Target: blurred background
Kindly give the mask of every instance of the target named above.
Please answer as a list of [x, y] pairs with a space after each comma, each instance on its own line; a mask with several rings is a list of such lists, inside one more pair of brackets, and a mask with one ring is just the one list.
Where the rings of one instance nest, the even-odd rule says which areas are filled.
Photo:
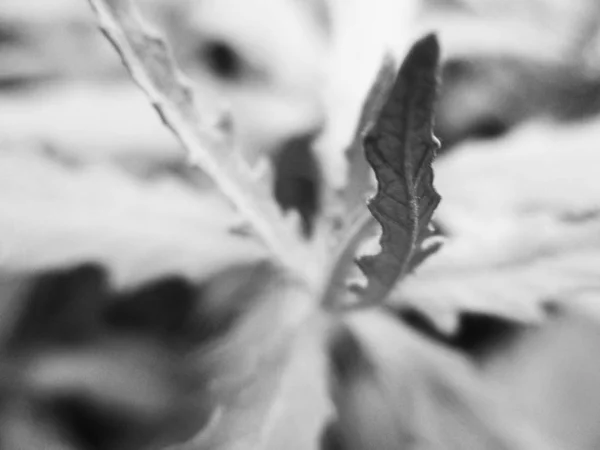
[[[214, 334], [224, 332], [237, 310], [231, 306], [259, 251], [241, 244], [223, 249], [217, 244], [193, 243], [198, 233], [220, 232], [232, 213], [212, 197], [210, 180], [187, 166], [184, 154], [121, 64], [116, 53], [99, 30], [86, 0], [0, 0], [0, 449], [141, 449], [147, 442], [190, 437], [207, 418], [202, 403], [189, 397], [200, 381], [184, 355]], [[230, 108], [237, 138], [248, 160], [267, 153], [277, 168], [275, 194], [283, 207], [300, 210], [308, 234], [317, 208], [321, 180], [343, 183], [343, 153], [353, 144], [364, 100], [386, 54], [391, 53], [396, 66], [414, 39], [431, 30], [439, 34], [443, 55], [442, 81], [436, 119], [436, 134], [442, 142], [436, 185], [447, 201], [439, 213], [440, 228], [448, 235], [470, 232], [481, 222], [471, 216], [513, 218], [543, 210], [554, 216], [597, 209], [600, 191], [595, 172], [595, 144], [600, 141], [600, 4], [595, 0], [153, 0], [140, 0], [148, 19], [167, 34], [180, 64], [194, 82], [207, 109]], [[498, 327], [472, 320], [456, 343], [474, 353]], [[547, 152], [552, 162], [547, 169], [535, 166]], [[215, 261], [205, 268], [207, 251]]]

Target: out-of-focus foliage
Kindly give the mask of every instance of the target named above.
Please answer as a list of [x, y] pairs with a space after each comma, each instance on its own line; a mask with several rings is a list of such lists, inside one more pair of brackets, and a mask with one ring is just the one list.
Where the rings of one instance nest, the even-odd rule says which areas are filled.
[[[501, 2], [495, 1], [466, 1], [434, 2], [431, 10], [424, 15], [425, 21], [439, 29], [446, 44], [447, 63], [444, 74], [444, 84], [438, 112], [438, 133], [447, 148], [467, 138], [492, 138], [500, 136], [522, 121], [537, 117], [550, 117], [561, 121], [581, 119], [598, 113], [599, 83], [599, 23], [600, 9], [596, 1], [582, 0], [570, 3], [548, 0], [534, 0]], [[446, 3], [441, 10], [437, 3]]]
[[[312, 431], [302, 436], [313, 444], [322, 431], [322, 449], [341, 449], [341, 440], [364, 449], [425, 435], [427, 448], [547, 448], [592, 449], [596, 446], [598, 305], [597, 222], [600, 194], [595, 174], [600, 96], [600, 17], [597, 1], [523, 0], [377, 0], [139, 0], [146, 16], [168, 35], [178, 60], [211, 116], [230, 110], [236, 143], [251, 164], [266, 155], [273, 159], [277, 202], [302, 213], [305, 234], [318, 235], [330, 194], [349, 182], [343, 163], [346, 149], [356, 156], [358, 138], [381, 107], [377, 87], [385, 85], [416, 36], [433, 28], [440, 36], [444, 66], [435, 122], [444, 155], [435, 163], [435, 186], [444, 199], [433, 221], [447, 240], [443, 249], [395, 288], [387, 304], [402, 322], [377, 312], [355, 316], [333, 334], [328, 362], [319, 346], [324, 323], [314, 318], [293, 341], [298, 322], [307, 317], [306, 292], [299, 293], [256, 262], [265, 256], [208, 178], [188, 167], [176, 142], [129, 78], [116, 53], [98, 31], [92, 11], [85, 0], [0, 0], [0, 402], [0, 448], [112, 449], [146, 448], [147, 443], [185, 442], [204, 429], [195, 442], [210, 446], [228, 441], [227, 429], [242, 437], [261, 420], [274, 395], [282, 401], [266, 446], [289, 446], [289, 433], [301, 424]], [[331, 386], [340, 421], [322, 430], [324, 404], [315, 412], [316, 399], [327, 398], [322, 374], [329, 369], [335, 376]], [[386, 54], [388, 61], [365, 109], [372, 112], [361, 119], [361, 107]], [[274, 393], [276, 367], [285, 367], [286, 384]], [[360, 193], [370, 183], [362, 176], [357, 188]], [[240, 235], [226, 233], [232, 223]]]
[[[3, 271], [22, 272], [36, 272], [59, 267], [67, 267], [93, 261], [106, 266], [116, 286], [135, 286], [165, 275], [182, 275], [199, 282], [204, 282], [229, 267], [257, 262], [264, 256], [261, 248], [226, 232], [236, 218], [235, 212], [219, 197], [209, 192], [198, 192], [193, 185], [184, 182], [171, 175], [158, 176], [151, 180], [135, 178], [122, 169], [105, 164], [65, 159], [39, 148], [30, 149], [21, 147], [11, 149], [5, 148], [0, 153], [0, 214], [3, 218], [0, 228]], [[206, 254], [213, 255], [210, 264], [206, 264]]]

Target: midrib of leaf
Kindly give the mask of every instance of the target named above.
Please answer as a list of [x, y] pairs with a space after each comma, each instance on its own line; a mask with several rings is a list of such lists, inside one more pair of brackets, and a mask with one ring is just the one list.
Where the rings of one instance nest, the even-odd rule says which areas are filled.
[[[228, 135], [227, 116], [221, 117], [220, 126], [210, 127], [203, 124], [196, 108], [193, 91], [188, 80], [178, 69], [165, 42], [145, 25], [131, 0], [89, 0], [99, 19], [101, 28], [120, 55], [135, 81], [147, 95], [163, 121], [173, 132], [187, 150], [191, 161], [201, 167], [239, 211], [278, 262], [292, 272], [310, 279], [314, 266], [310, 261], [309, 246], [304, 245], [298, 231], [299, 227], [295, 215], [285, 217], [273, 198], [266, 174], [254, 176], [250, 168], [235, 148]], [[164, 64], [158, 68], [164, 73], [157, 74], [144, 59], [145, 44], [155, 46], [149, 51], [159, 51]], [[166, 79], [152, 79], [160, 76], [168, 78], [165, 86], [159, 85]]]
[[[417, 176], [416, 183], [413, 179], [413, 166], [411, 158], [405, 158], [403, 166], [404, 172], [402, 179], [409, 194], [409, 202], [411, 213], [409, 217], [411, 222], [412, 228], [409, 233], [410, 239], [410, 244], [405, 260], [401, 261], [402, 267], [400, 275], [404, 274], [414, 254], [417, 247], [417, 242], [419, 235], [419, 207], [416, 187], [419, 182], [421, 177]], [[412, 130], [412, 114], [404, 114], [403, 121], [403, 129], [408, 130]], [[404, 111], [412, 111], [411, 106], [414, 100], [411, 96], [407, 96], [404, 100]], [[410, 141], [410, 133], [406, 132], [402, 143], [404, 149], [409, 149]]]
[[[385, 162], [403, 183], [408, 194], [408, 200], [407, 204], [386, 195], [390, 199], [404, 208], [410, 209], [411, 213], [408, 216], [412, 225], [409, 233], [410, 239], [410, 243], [406, 257], [403, 260], [396, 258], [402, 267], [401, 272], [403, 274], [414, 252], [417, 240], [418, 232], [418, 221], [419, 213], [418, 200], [414, 178], [412, 174], [413, 167], [411, 158], [408, 157], [403, 160], [402, 169], [403, 173], [399, 173], [393, 166], [386, 157], [385, 154], [374, 147], [373, 151], [378, 153], [380, 159]], [[412, 125], [411, 114], [404, 114], [402, 118], [402, 130], [412, 130]], [[411, 133], [407, 132], [403, 135], [402, 149], [410, 149]], [[411, 111], [412, 98], [409, 96], [403, 99], [403, 111]], [[377, 194], [385, 195], [382, 191]], [[417, 182], [421, 179], [418, 176]], [[391, 217], [387, 219], [393, 220]]]

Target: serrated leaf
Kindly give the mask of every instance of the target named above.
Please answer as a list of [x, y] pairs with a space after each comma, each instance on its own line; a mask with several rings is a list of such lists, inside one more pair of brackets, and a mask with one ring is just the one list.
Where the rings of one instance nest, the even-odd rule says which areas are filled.
[[302, 244], [297, 221], [285, 220], [273, 197], [270, 178], [258, 177], [253, 173], [233, 142], [230, 116], [220, 112], [211, 114], [207, 112], [201, 113], [194, 91], [186, 77], [178, 69], [166, 42], [142, 20], [133, 0], [90, 0], [104, 32], [116, 48], [135, 80], [145, 92], [165, 123], [172, 130], [188, 151], [191, 161], [207, 173], [241, 213], [242, 217], [252, 225], [254, 231], [270, 251], [277, 262], [301, 275], [314, 269], [308, 261], [307, 247]]
[[364, 143], [367, 160], [374, 169], [378, 184], [377, 193], [369, 203], [369, 210], [382, 227], [382, 233], [380, 241], [381, 251], [377, 254], [362, 257], [356, 262], [369, 280], [364, 293], [368, 303], [379, 302], [399, 279], [409, 272], [415, 262], [423, 257], [423, 241], [432, 234], [429, 228], [431, 217], [440, 199], [433, 186], [433, 173], [431, 164], [439, 144], [432, 133], [434, 103], [436, 95], [439, 49], [436, 37], [431, 34], [416, 43], [408, 54], [399, 72], [389, 97], [372, 129], [366, 134]]
[[199, 193], [192, 187], [172, 178], [153, 181], [142, 181], [109, 164], [69, 163], [40, 151], [21, 148], [10, 150], [5, 148], [0, 151], [0, 266], [3, 273], [33, 272], [91, 262], [95, 262], [106, 266], [118, 286], [135, 285], [159, 276], [178, 275], [201, 282], [232, 266], [256, 263], [265, 257], [263, 250], [256, 242], [234, 236], [226, 231], [238, 217], [218, 196], [209, 192]]

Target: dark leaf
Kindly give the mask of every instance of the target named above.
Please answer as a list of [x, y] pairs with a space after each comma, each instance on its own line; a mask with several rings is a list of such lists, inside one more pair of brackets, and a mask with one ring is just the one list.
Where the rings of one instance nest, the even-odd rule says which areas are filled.
[[363, 256], [357, 262], [369, 281], [363, 294], [369, 303], [382, 300], [398, 280], [411, 271], [413, 267], [432, 250], [423, 248], [424, 240], [431, 235], [430, 220], [440, 198], [433, 186], [433, 173], [431, 164], [439, 144], [432, 133], [434, 104], [436, 93], [439, 53], [438, 41], [434, 35], [429, 35], [415, 44], [409, 53], [400, 70], [392, 91], [375, 124], [366, 135], [364, 143], [367, 159], [374, 170], [378, 184], [377, 193], [369, 203], [369, 209], [382, 228], [380, 241], [381, 251], [376, 255]]

